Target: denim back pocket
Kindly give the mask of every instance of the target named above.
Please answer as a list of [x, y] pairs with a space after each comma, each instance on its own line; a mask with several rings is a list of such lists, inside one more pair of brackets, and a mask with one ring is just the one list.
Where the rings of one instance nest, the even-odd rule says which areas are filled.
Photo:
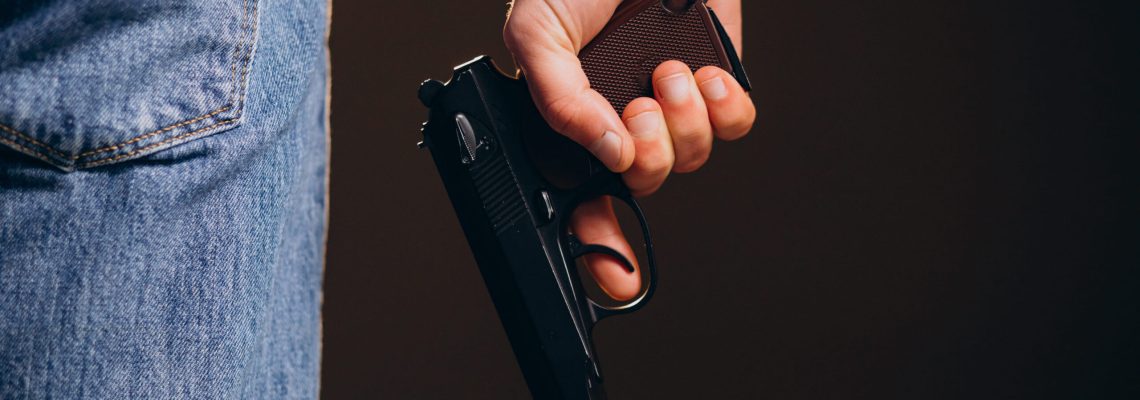
[[103, 165], [136, 158], [235, 127], [240, 122], [248, 70], [255, 43], [257, 0], [146, 0], [46, 1], [17, 1], [0, 12], [0, 143], [67, 171]]

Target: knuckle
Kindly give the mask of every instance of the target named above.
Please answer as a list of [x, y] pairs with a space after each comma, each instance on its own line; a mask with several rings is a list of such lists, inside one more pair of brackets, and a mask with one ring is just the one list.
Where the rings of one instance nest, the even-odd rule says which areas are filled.
[[756, 116], [756, 112], [754, 106], [749, 102], [748, 104], [740, 107], [737, 112], [725, 115], [716, 124], [716, 136], [723, 139], [730, 140], [744, 136], [750, 132], [754, 124]]
[[693, 172], [701, 168], [706, 163], [709, 158], [710, 152], [705, 151], [701, 152], [697, 152], [693, 153], [683, 161], [680, 161], [674, 166], [673, 171], [680, 173], [684, 173]]
[[736, 139], [745, 136], [750, 132], [753, 125], [751, 119], [738, 119], [729, 122], [717, 130], [717, 137], [728, 140]]
[[656, 176], [666, 173], [672, 168], [673, 160], [664, 150], [658, 150], [645, 154], [641, 154], [635, 161], [636, 167], [643, 175]]
[[631, 193], [636, 197], [640, 198], [648, 196], [654, 193], [659, 190], [663, 183], [657, 183], [653, 185], [646, 185], [643, 187], [636, 187], [630, 186]]
[[727, 130], [719, 133], [717, 137], [723, 140], [730, 141], [736, 140], [742, 138], [748, 134], [751, 131], [747, 129], [741, 129], [739, 130]]
[[678, 172], [691, 172], [700, 168], [708, 159], [711, 152], [712, 144], [712, 137], [711, 132], [707, 135], [696, 135], [686, 138], [679, 142], [675, 141], [676, 159], [672, 170]]
[[665, 181], [665, 177], [642, 178], [630, 177], [625, 178], [626, 185], [632, 193], [638, 196], [642, 196], [651, 194], [661, 186], [661, 182]]
[[650, 176], [627, 175], [623, 177], [623, 179], [628, 187], [635, 196], [644, 196], [652, 193], [661, 187], [667, 175], [661, 174], [660, 175]]
[[580, 109], [577, 105], [574, 96], [561, 96], [544, 99], [538, 104], [541, 112], [554, 130], [567, 136], [577, 141], [583, 138], [575, 137], [576, 133], [567, 131], [581, 116]]
[[681, 127], [675, 130], [671, 129], [674, 145], [679, 152], [691, 149], [698, 150], [704, 147], [708, 147], [711, 143], [712, 132], [710, 127], [707, 123], [702, 126]]

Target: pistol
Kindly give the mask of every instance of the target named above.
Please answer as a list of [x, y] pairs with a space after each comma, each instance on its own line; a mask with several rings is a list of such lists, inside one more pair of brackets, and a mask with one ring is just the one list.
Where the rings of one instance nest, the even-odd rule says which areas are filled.
[[[656, 261], [645, 215], [622, 180], [583, 148], [554, 131], [541, 117], [528, 91], [524, 78], [504, 74], [489, 57], [481, 56], [457, 67], [447, 84], [430, 79], [420, 84], [419, 99], [430, 111], [419, 147], [429, 149], [533, 397], [541, 399], [605, 399], [603, 380], [592, 338], [592, 329], [601, 319], [638, 310], [650, 300], [656, 288]], [[682, 60], [694, 70], [707, 65], [719, 66], [732, 74], [747, 91], [750, 83], [724, 28], [703, 0], [627, 0], [620, 5], [603, 31], [578, 53], [592, 87], [604, 95], [619, 113], [632, 99], [652, 94], [651, 73], [665, 60]], [[575, 260], [591, 252], [614, 258], [632, 272], [633, 263], [616, 250], [596, 244], [580, 243], [569, 230], [568, 217], [581, 202], [607, 195], [628, 205], [638, 220], [644, 243], [646, 275], [639, 295], [620, 305], [597, 301], [586, 294]]]

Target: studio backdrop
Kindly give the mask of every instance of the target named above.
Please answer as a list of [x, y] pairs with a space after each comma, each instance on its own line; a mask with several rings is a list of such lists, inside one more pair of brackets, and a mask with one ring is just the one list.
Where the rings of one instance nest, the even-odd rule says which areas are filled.
[[[1083, 2], [975, 1], [746, 1], [742, 57], [752, 80], [759, 118], [751, 134], [738, 142], [716, 142], [710, 161], [699, 172], [671, 176], [661, 191], [643, 201], [659, 256], [659, 286], [654, 300], [639, 313], [601, 322], [594, 335], [612, 399], [835, 399], [1138, 398], [1140, 391], [1136, 206], [1137, 100], [1131, 81], [1138, 54], [1128, 27], [1135, 23], [1136, 7]], [[326, 398], [528, 399], [527, 388], [429, 153], [415, 148], [427, 111], [415, 97], [422, 79], [448, 79], [452, 67], [485, 53], [509, 70], [513, 64], [501, 40], [505, 2], [447, 0], [387, 2], [338, 0], [334, 6], [331, 44], [333, 57], [331, 226], [324, 297], [322, 396]]]

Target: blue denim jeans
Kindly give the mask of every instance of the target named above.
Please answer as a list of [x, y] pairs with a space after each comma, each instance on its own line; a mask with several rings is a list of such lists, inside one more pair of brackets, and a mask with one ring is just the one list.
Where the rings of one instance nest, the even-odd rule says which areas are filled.
[[318, 394], [321, 291], [327, 206], [328, 146], [327, 102], [328, 84], [327, 26], [329, 10], [326, 0], [159, 0], [27, 1], [7, 1], [0, 11], [0, 399], [249, 398], [314, 398]]

